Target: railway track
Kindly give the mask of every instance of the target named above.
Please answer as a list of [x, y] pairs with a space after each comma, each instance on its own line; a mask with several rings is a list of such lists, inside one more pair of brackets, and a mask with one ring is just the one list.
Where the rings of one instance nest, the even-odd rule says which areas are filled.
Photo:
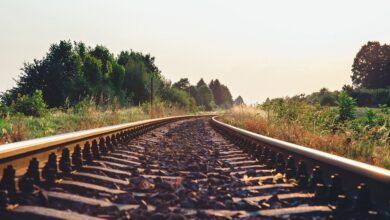
[[389, 197], [389, 171], [340, 158], [283, 142], [277, 141], [226, 125], [209, 117], [174, 117], [165, 119], [154, 120], [89, 131], [8, 146], [0, 146], [0, 166], [4, 167], [0, 184], [0, 219], [262, 219], [390, 219]]

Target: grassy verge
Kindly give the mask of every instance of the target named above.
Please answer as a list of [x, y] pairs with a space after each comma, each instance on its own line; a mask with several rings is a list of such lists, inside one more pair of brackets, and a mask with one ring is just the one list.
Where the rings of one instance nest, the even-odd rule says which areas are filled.
[[94, 128], [123, 123], [137, 121], [145, 119], [187, 114], [188, 112], [180, 108], [164, 103], [156, 103], [153, 109], [152, 116], [150, 113], [150, 105], [146, 104], [138, 106], [120, 109], [108, 109], [96, 108], [93, 104], [87, 103], [83, 103], [72, 108], [65, 110], [52, 109], [40, 117], [26, 116], [22, 114], [15, 114], [4, 118], [0, 118], [0, 144], [10, 143], [13, 142], [52, 135], [87, 129]]
[[354, 120], [341, 124], [337, 122], [337, 112], [334, 108], [314, 106], [302, 103], [289, 103], [283, 106], [274, 106], [266, 108], [262, 107], [234, 107], [223, 116], [223, 121], [232, 125], [264, 135], [289, 142], [313, 148], [330, 153], [338, 155], [390, 169], [390, 154], [388, 120], [388, 114], [384, 119], [385, 123], [381, 125], [377, 124], [369, 125], [370, 120], [367, 120], [363, 114]]

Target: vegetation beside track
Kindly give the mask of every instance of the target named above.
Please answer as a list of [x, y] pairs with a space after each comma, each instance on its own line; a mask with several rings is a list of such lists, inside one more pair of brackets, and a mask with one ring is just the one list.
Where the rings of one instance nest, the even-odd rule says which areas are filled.
[[153, 112], [151, 116], [150, 111], [150, 104], [146, 103], [141, 105], [125, 108], [104, 108], [102, 107], [96, 108], [93, 102], [87, 102], [85, 101], [75, 106], [65, 110], [57, 109], [53, 108], [48, 110], [41, 117], [27, 116], [21, 113], [13, 114], [0, 119], [1, 134], [0, 139], [0, 144], [20, 141], [35, 138], [64, 133], [100, 127], [136, 121], [153, 118], [188, 114], [189, 112], [184, 109], [165, 102], [158, 102], [154, 103]]
[[[15, 87], [0, 94], [0, 144], [73, 131], [139, 120], [154, 117], [159, 117], [230, 108], [233, 104], [233, 99], [228, 87], [215, 78], [207, 84], [202, 78], [196, 84], [192, 85], [187, 78], [183, 78], [174, 83], [164, 77], [155, 63], [155, 58], [148, 54], [131, 50], [122, 51], [115, 55], [102, 45], [91, 47], [86, 45], [82, 42], [61, 41], [51, 45], [46, 55], [41, 59], [35, 59], [31, 62], [25, 63], [17, 80]], [[243, 99], [239, 96], [235, 101], [243, 104]], [[150, 102], [153, 102], [153, 112], [150, 111]]]
[[384, 106], [375, 109], [371, 108], [362, 108], [356, 109], [352, 102], [351, 109], [345, 111], [345, 106], [332, 107], [309, 104], [304, 98], [295, 97], [293, 98], [288, 98], [273, 100], [257, 106], [237, 106], [228, 111], [223, 117], [223, 121], [232, 125], [264, 135], [338, 155], [390, 169], [390, 112], [388, 107]]

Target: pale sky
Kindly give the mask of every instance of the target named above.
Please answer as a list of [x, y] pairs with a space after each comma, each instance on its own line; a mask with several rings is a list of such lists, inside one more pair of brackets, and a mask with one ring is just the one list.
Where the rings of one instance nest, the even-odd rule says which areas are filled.
[[370, 40], [390, 43], [390, 1], [326, 0], [322, 1], [308, 0], [263, 1], [195, 0], [160, 0], [152, 1], [108, 0], [104, 1], [92, 0], [28, 0], [0, 0], [0, 92], [15, 86], [13, 78], [17, 78], [24, 62], [32, 62], [34, 58], [42, 58], [48, 50], [50, 44], [63, 40], [82, 41], [91, 46], [98, 44], [104, 45], [116, 54], [123, 50], [131, 49], [148, 53], [156, 57], [156, 63], [164, 76], [174, 82], [181, 78], [188, 77], [193, 85], [202, 77], [208, 82], [212, 79], [218, 78], [231, 89], [233, 96], [242, 95], [245, 101], [250, 103], [261, 102], [270, 97], [291, 96], [297, 94], [314, 92], [325, 86], [332, 90], [341, 88], [343, 84], [350, 84], [351, 67], [354, 57], [364, 43]]

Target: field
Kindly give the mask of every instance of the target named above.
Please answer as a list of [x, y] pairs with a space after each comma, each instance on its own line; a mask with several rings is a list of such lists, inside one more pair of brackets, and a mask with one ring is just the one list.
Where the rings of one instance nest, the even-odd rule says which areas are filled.
[[285, 100], [278, 103], [274, 103], [252, 107], [238, 106], [231, 109], [223, 116], [223, 120], [228, 123], [257, 133], [293, 143], [313, 148], [333, 154], [342, 156], [367, 163], [390, 169], [390, 144], [389, 121], [390, 115], [387, 107], [373, 109], [357, 108], [354, 114], [354, 118], [340, 122], [337, 107], [325, 107], [317, 105], [312, 105], [301, 101], [291, 100]]

